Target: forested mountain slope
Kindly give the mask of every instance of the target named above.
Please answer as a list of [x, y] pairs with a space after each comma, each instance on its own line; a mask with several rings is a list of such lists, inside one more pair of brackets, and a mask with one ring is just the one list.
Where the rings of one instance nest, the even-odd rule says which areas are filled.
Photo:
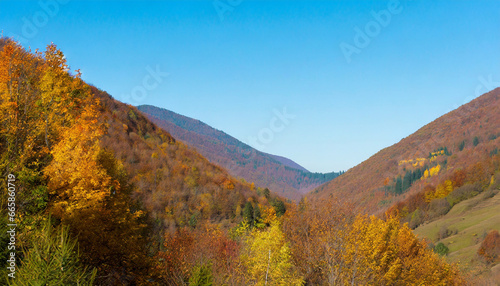
[[255, 183], [259, 187], [267, 187], [285, 197], [297, 200], [305, 193], [320, 185], [337, 177], [340, 173], [335, 172], [324, 174], [310, 172], [290, 159], [265, 153], [258, 151], [223, 132], [215, 129], [200, 121], [174, 113], [168, 110], [148, 105], [137, 106], [148, 118], [180, 140], [193, 147], [212, 162], [228, 170], [232, 175], [243, 178], [247, 181]]
[[115, 100], [105, 92], [84, 82], [78, 71], [71, 71], [62, 52], [52, 43], [44, 52], [31, 52], [9, 39], [1, 38], [0, 43], [0, 231], [0, 284], [19, 285], [342, 285], [350, 284], [361, 285], [465, 285], [465, 280], [456, 265], [450, 264], [436, 254], [394, 215], [384, 219], [359, 215], [352, 203], [328, 199], [320, 204], [303, 199], [298, 205], [288, 204], [267, 189], [259, 189], [230, 175], [150, 121], [135, 108]]
[[449, 184], [447, 193], [452, 189], [467, 183], [481, 182], [483, 184], [488, 184], [492, 175], [498, 170], [499, 158], [498, 150], [500, 146], [500, 87], [481, 96], [426, 125], [413, 134], [403, 139], [398, 143], [382, 150], [367, 160], [348, 171], [340, 177], [319, 187], [310, 194], [311, 199], [325, 200], [332, 196], [341, 197], [357, 204], [368, 212], [375, 212], [386, 209], [395, 203], [417, 193], [425, 192], [428, 196], [427, 200], [431, 200], [431, 193], [446, 187], [444, 184]]

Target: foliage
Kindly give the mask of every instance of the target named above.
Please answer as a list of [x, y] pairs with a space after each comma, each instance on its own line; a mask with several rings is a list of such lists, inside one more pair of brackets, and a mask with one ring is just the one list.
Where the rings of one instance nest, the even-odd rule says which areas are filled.
[[499, 230], [491, 230], [487, 235], [482, 243], [478, 251], [478, 255], [484, 258], [484, 260], [488, 263], [494, 263], [500, 261], [500, 235], [498, 231]]
[[199, 265], [201, 266], [196, 266], [193, 268], [191, 277], [189, 279], [189, 286], [212, 286], [213, 284], [213, 278], [212, 271], [210, 265]]
[[445, 256], [448, 255], [449, 251], [449, 249], [446, 245], [441, 242], [438, 242], [434, 248], [434, 252], [435, 252], [441, 256]]
[[221, 131], [215, 129], [200, 121], [177, 114], [168, 110], [148, 105], [139, 105], [137, 109], [159, 127], [169, 131], [172, 136], [179, 140], [187, 143], [211, 161], [226, 169], [230, 174], [244, 177], [246, 181], [255, 183], [258, 187], [267, 188], [276, 191], [285, 190], [280, 194], [289, 199], [299, 199], [301, 194], [337, 177], [341, 174], [340, 172], [322, 173], [315, 173], [309, 172], [294, 163], [284, 159], [260, 152], [246, 145]]
[[16, 274], [15, 279], [9, 280], [9, 285], [93, 285], [96, 274], [96, 270], [89, 271], [86, 267], [82, 267], [79, 256], [77, 243], [76, 239], [71, 238], [67, 227], [63, 226], [53, 229], [49, 219], [44, 224], [42, 229], [38, 232], [37, 237], [30, 249], [25, 251], [23, 260]]
[[303, 285], [303, 281], [295, 270], [292, 262], [291, 251], [279, 224], [275, 221], [267, 230], [256, 230], [250, 234], [245, 243], [245, 247], [242, 254], [242, 260], [247, 270], [248, 276], [248, 283], [255, 285]]
[[386, 221], [381, 220], [374, 217], [358, 216], [352, 227], [351, 236], [354, 243], [348, 245], [348, 262], [356, 267], [344, 273], [353, 281], [357, 281], [356, 284], [373, 285], [391, 285], [395, 283], [407, 285], [420, 284], [430, 285], [451, 284], [464, 284], [464, 280], [458, 275], [458, 270], [455, 266], [447, 264], [428, 249], [425, 243], [417, 239], [406, 224], [401, 226], [397, 218], [390, 218]]
[[[222, 285], [229, 284], [234, 285], [240, 278], [238, 263], [238, 259], [240, 246], [236, 241], [229, 239], [226, 233], [217, 226], [209, 224], [205, 224], [194, 229], [185, 227], [178, 229], [173, 233], [166, 232], [163, 248], [157, 255], [155, 260], [157, 261], [155, 268], [154, 275], [160, 281], [168, 285], [183, 285], [187, 282], [193, 283], [203, 281], [207, 282], [212, 281], [214, 285]], [[245, 234], [247, 228], [241, 232]]]
[[474, 147], [478, 145], [480, 143], [479, 138], [480, 137], [475, 136], [473, 140], [473, 143]]

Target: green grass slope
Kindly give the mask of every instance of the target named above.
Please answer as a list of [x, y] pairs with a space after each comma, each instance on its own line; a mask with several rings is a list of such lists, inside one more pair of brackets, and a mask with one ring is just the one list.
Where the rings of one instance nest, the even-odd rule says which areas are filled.
[[[492, 275], [488, 269], [495, 273], [499, 265], [486, 267], [478, 257], [477, 252], [486, 234], [492, 230], [500, 230], [500, 193], [497, 189], [493, 196], [488, 192], [482, 193], [474, 197], [464, 201], [454, 206], [447, 214], [436, 220], [422, 225], [413, 231], [422, 238], [427, 238], [435, 244], [441, 242], [449, 248], [448, 261], [459, 263], [464, 270], [472, 275]], [[440, 230], [446, 228], [456, 234], [440, 239], [439, 236]], [[500, 285], [494, 283], [500, 283], [498, 275], [495, 275], [496, 278], [493, 285]]]

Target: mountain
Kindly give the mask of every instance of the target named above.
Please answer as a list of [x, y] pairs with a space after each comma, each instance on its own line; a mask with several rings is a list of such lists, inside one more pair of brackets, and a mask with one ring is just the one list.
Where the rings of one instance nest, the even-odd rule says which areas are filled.
[[396, 217], [411, 228], [433, 248], [435, 252], [445, 256], [449, 263], [458, 263], [462, 272], [471, 276], [472, 285], [499, 285], [500, 279], [499, 249], [492, 247], [492, 243], [500, 243], [498, 213], [498, 203], [500, 199], [500, 90], [499, 87], [444, 115], [392, 146], [384, 149], [336, 179], [317, 188], [307, 196], [308, 200], [322, 206], [337, 198], [353, 205], [357, 212], [373, 214], [388, 219]]
[[[351, 204], [330, 200], [321, 205], [304, 199], [298, 204], [287, 204], [281, 197], [234, 177], [152, 122], [136, 108], [115, 100], [106, 92], [84, 82], [79, 72], [72, 73], [62, 52], [53, 44], [48, 45], [46, 51], [32, 53], [11, 40], [0, 37], [0, 173], [0, 193], [5, 199], [0, 200], [0, 274], [5, 284], [24, 285], [207, 285], [249, 285], [258, 284], [325, 285], [336, 279], [335, 284], [382, 285], [466, 285], [457, 267], [446, 263], [394, 216], [386, 220], [358, 216]], [[484, 182], [479, 171], [492, 169], [488, 164], [470, 172], [480, 182]], [[430, 154], [431, 177], [439, 173], [434, 162], [442, 162]], [[473, 146], [479, 147], [483, 139], [473, 138]], [[447, 148], [434, 153], [450, 155]], [[491, 178], [490, 188], [500, 180]], [[499, 156], [491, 152], [493, 160]]]
[[[7, 280], [7, 257], [15, 254], [8, 245], [8, 210], [10, 210], [10, 221], [18, 223], [16, 241], [18, 254], [23, 249], [21, 268], [15, 267], [15, 284], [30, 285], [33, 281], [45, 285], [95, 285], [115, 285], [175, 285], [166, 274], [176, 278], [178, 273], [171, 269], [168, 259], [152, 258], [160, 253], [170, 234], [194, 235], [194, 229], [199, 230], [200, 237], [195, 243], [226, 243], [218, 248], [205, 247], [205, 257], [218, 255], [215, 264], [225, 276], [224, 257], [237, 254], [224, 250], [238, 247], [225, 234], [245, 220], [251, 226], [266, 227], [267, 219], [283, 215], [288, 206], [281, 197], [269, 192], [258, 192], [255, 187], [232, 176], [151, 122], [134, 107], [115, 100], [107, 93], [84, 82], [77, 71], [74, 75], [70, 72], [63, 53], [52, 43], [45, 52], [32, 53], [10, 39], [0, 38], [0, 172], [4, 174], [0, 180], [2, 197], [8, 198], [7, 186], [10, 186], [9, 209], [6, 200], [0, 200], [1, 229], [0, 246], [2, 286]], [[156, 266], [159, 261], [166, 261], [163, 269]], [[152, 283], [153, 275], [157, 281], [167, 281], [162, 284]], [[187, 265], [175, 262], [175, 268]], [[183, 242], [178, 247], [187, 247]]]
[[171, 134], [176, 138], [193, 147], [212, 162], [228, 170], [231, 175], [243, 178], [247, 181], [255, 183], [257, 187], [265, 188], [267, 187], [283, 196], [295, 200], [299, 199], [304, 194], [318, 186], [337, 177], [339, 173], [334, 172], [325, 174], [319, 173], [312, 173], [290, 159], [258, 151], [223, 132], [215, 129], [200, 121], [173, 112], [168, 110], [148, 105], [142, 105], [137, 108], [153, 122]]
[[[398, 143], [380, 151], [365, 161], [349, 170], [340, 177], [315, 189], [310, 195], [311, 199], [324, 200], [331, 196], [335, 196], [352, 201], [369, 212], [374, 212], [386, 209], [393, 204], [421, 191], [428, 185], [436, 187], [444, 180], [450, 179], [454, 172], [461, 170], [468, 173], [476, 172], [477, 177], [469, 180], [489, 180], [498, 163], [498, 148], [500, 144], [500, 88], [497, 88], [446, 114], [423, 127], [413, 134], [403, 139]], [[432, 168], [435, 174], [424, 179], [425, 170], [432, 174]]]

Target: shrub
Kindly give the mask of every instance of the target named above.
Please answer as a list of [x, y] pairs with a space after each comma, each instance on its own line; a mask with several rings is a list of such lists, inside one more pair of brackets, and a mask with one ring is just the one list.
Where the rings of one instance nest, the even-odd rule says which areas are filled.
[[481, 186], [478, 182], [474, 184], [467, 184], [463, 186], [458, 188], [452, 192], [448, 195], [447, 200], [449, 203], [451, 207], [452, 207], [462, 201], [466, 200], [475, 196], [481, 192]]
[[204, 265], [194, 267], [192, 273], [192, 274], [189, 280], [189, 286], [212, 286], [213, 284], [213, 277], [212, 273], [211, 266], [206, 264], [202, 264]]
[[438, 232], [438, 239], [441, 240], [446, 238], [450, 236], [458, 233], [458, 230], [456, 229], [449, 229], [447, 226], [443, 225]]
[[422, 212], [420, 209], [416, 209], [411, 215], [411, 218], [409, 224], [410, 228], [413, 229], [414, 229], [424, 222], [424, 217]]
[[493, 230], [487, 234], [478, 251], [478, 255], [484, 258], [487, 263], [494, 263], [498, 261], [500, 261], [500, 235], [498, 231], [497, 230]]
[[442, 199], [435, 199], [430, 202], [428, 214], [430, 219], [438, 217], [446, 214], [451, 209], [451, 205], [450, 204], [445, 198], [440, 198]]
[[448, 255], [449, 251], [449, 248], [441, 242], [440, 242], [435, 246], [434, 250], [436, 253], [442, 256]]

